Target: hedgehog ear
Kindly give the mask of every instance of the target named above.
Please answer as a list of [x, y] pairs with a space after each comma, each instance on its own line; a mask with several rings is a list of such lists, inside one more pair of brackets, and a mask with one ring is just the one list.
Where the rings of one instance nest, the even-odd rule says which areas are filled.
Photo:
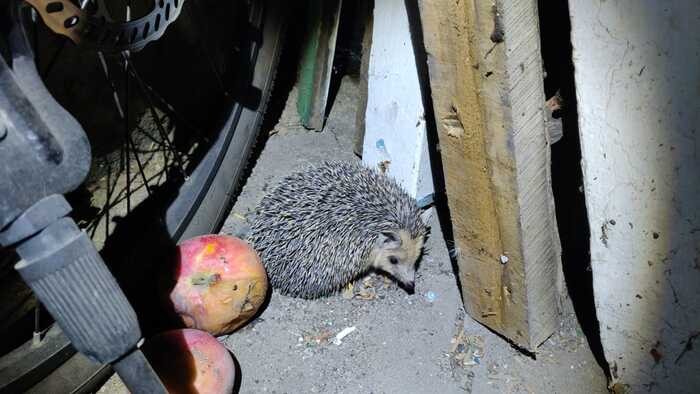
[[393, 249], [401, 246], [402, 242], [400, 237], [397, 232], [389, 231], [382, 231], [379, 236], [379, 244], [384, 247]]

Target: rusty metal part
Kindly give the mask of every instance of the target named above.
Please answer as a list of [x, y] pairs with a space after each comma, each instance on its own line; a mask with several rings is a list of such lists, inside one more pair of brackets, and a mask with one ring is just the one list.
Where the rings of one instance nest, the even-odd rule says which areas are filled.
[[85, 28], [87, 20], [87, 14], [68, 0], [24, 0], [28, 3], [40, 14], [45, 24], [52, 30], [58, 34], [64, 35], [76, 44], [80, 44], [81, 40], [81, 33]]
[[156, 0], [153, 9], [146, 15], [133, 21], [123, 22], [112, 21], [103, 1], [99, 1], [95, 4], [96, 8], [89, 13], [77, 7], [68, 0], [24, 0], [35, 8], [49, 28], [58, 34], [64, 35], [76, 44], [104, 52], [111, 53], [126, 51], [137, 51], [161, 37], [169, 25], [176, 20], [180, 13], [185, 0]]

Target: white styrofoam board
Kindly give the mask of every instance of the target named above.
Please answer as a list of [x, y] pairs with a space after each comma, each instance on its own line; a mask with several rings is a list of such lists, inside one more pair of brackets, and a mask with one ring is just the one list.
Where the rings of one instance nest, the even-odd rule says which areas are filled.
[[422, 101], [421, 90], [410, 33], [408, 16], [403, 0], [383, 0], [375, 3], [373, 22], [372, 42], [368, 73], [368, 92], [363, 149], [363, 163], [376, 169], [381, 162], [389, 160], [387, 174], [393, 177], [422, 205], [430, 201], [434, 192], [434, 187], [429, 157], [424, 107]]

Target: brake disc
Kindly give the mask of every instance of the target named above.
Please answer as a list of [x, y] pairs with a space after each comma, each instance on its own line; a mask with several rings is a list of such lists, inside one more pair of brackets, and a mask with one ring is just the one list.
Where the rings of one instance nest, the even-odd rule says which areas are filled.
[[69, 0], [25, 0], [40, 14], [45, 24], [56, 33], [65, 36], [77, 45], [88, 47], [104, 52], [111, 53], [126, 51], [137, 51], [161, 37], [169, 25], [176, 20], [180, 13], [185, 0], [156, 0], [153, 9], [146, 15], [132, 21], [122, 22], [116, 22], [111, 18], [103, 0], [91, 3], [86, 9], [79, 8]]

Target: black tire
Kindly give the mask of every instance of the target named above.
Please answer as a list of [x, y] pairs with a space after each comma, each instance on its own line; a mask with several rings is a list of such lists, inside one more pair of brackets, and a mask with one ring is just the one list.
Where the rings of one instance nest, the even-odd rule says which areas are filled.
[[231, 119], [237, 119], [227, 133], [222, 133], [220, 137], [221, 141], [212, 147], [200, 164], [200, 168], [191, 175], [190, 182], [202, 185], [192, 189], [192, 194], [179, 194], [167, 213], [182, 220], [172, 228], [173, 239], [185, 239], [198, 235], [216, 232], [221, 228], [230, 208], [231, 203], [248, 162], [252, 149], [256, 142], [272, 90], [283, 43], [284, 21], [280, 2], [275, 0], [262, 0], [266, 8], [259, 10], [260, 23], [262, 28], [254, 67], [252, 71], [252, 87], [259, 89], [261, 93], [257, 107], [251, 108], [236, 104], [232, 111]]
[[[276, 0], [253, 0], [251, 7], [250, 22], [259, 29], [251, 34], [251, 67], [247, 76], [249, 84], [258, 94], [254, 102], [233, 102], [228, 109], [223, 126], [216, 139], [202, 156], [195, 168], [175, 192], [164, 212], [164, 228], [172, 243], [198, 235], [217, 232], [225, 219], [247, 165], [252, 149], [256, 142], [272, 90], [277, 67], [281, 53], [285, 24], [282, 4]], [[76, 392], [93, 392], [108, 379], [112, 372], [110, 367], [93, 363], [80, 354], [76, 354], [59, 328], [54, 326], [48, 332], [41, 346], [33, 348], [29, 342], [0, 358], [0, 393], [11, 392], [63, 393]]]

